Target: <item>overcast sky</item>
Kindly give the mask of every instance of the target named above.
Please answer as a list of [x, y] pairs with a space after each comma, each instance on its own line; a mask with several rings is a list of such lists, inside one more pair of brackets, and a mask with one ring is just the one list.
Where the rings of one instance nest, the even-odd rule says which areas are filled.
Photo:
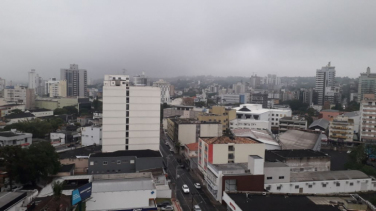
[[86, 1], [69, 0], [59, 1], [29, 1], [5, 0], [0, 2], [0, 77], [16, 81], [27, 80], [27, 72], [34, 69], [45, 78], [58, 77], [60, 68], [67, 68], [72, 63], [78, 64], [80, 68], [88, 70], [89, 78], [103, 78], [104, 74], [120, 73], [125, 67], [131, 75], [143, 72], [152, 77], [164, 77], [184, 75], [250, 76], [254, 73], [261, 75], [269, 73], [284, 76], [315, 76], [315, 70], [324, 66], [330, 61], [337, 71], [337, 76], [358, 77], [369, 65], [376, 73], [376, 0], [313, 0], [309, 1], [295, 0], [220, 1], [216, 0], [208, 1], [166, 1], [156, 0], [144, 1], [140, 0], [126, 1], [105, 0], [99, 1], [92, 0]]

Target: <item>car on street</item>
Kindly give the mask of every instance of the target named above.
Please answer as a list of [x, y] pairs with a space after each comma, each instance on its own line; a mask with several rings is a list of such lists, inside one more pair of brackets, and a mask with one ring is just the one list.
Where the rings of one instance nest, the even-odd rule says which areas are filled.
[[162, 207], [171, 206], [171, 203], [168, 201], [164, 201], [162, 202], [157, 204], [157, 207]]
[[174, 153], [174, 150], [171, 146], [170, 151], [170, 152]]
[[183, 194], [184, 193], [189, 193], [190, 191], [189, 192], [189, 188], [185, 183], [182, 187]]
[[169, 146], [168, 142], [166, 140], [165, 145], [168, 146]]
[[201, 187], [200, 183], [194, 183], [195, 188], [197, 189], [201, 189]]
[[173, 206], [169, 205], [168, 206], [162, 207], [161, 206], [160, 210], [167, 211], [173, 211], [174, 210]]
[[194, 211], [201, 211], [201, 207], [200, 209], [199, 205], [194, 205]]

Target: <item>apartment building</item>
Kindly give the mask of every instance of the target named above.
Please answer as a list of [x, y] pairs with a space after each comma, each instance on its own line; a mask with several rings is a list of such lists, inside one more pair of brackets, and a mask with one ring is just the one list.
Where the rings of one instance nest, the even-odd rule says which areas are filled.
[[376, 143], [376, 127], [375, 129], [376, 123], [376, 99], [375, 94], [364, 94], [363, 99], [360, 104], [360, 111], [361, 115], [360, 120], [360, 140], [364, 142], [371, 143]]
[[371, 73], [370, 67], [368, 67], [365, 73], [361, 73], [359, 78], [358, 89], [357, 98], [357, 102], [361, 102], [361, 100], [363, 100], [364, 95], [367, 94], [375, 94], [376, 92], [376, 73]]
[[32, 144], [32, 134], [30, 133], [25, 133], [19, 132], [15, 130], [10, 130], [12, 131], [6, 131], [0, 132], [0, 147], [5, 146], [19, 146], [26, 147]]
[[209, 113], [203, 113], [205, 112], [200, 113], [197, 117], [200, 122], [217, 122], [222, 124], [222, 129], [224, 133], [229, 127], [229, 122], [234, 119], [236, 118], [236, 110], [232, 109], [227, 109], [226, 107], [222, 106], [213, 106], [209, 111]]
[[279, 122], [280, 118], [287, 117], [291, 117], [292, 113], [291, 108], [271, 109], [264, 109], [261, 104], [243, 104], [238, 107], [234, 108], [236, 111], [236, 119], [230, 121], [230, 129], [238, 129], [236, 128], [245, 129], [266, 129], [270, 131], [274, 128], [279, 128]]
[[320, 68], [322, 69], [316, 70], [316, 85], [315, 89], [318, 95], [318, 101], [317, 99], [318, 105], [323, 105], [324, 103], [326, 92], [326, 91], [330, 91], [326, 88], [329, 87], [333, 87], [335, 84], [335, 74], [336, 72], [335, 67], [331, 66], [330, 61], [327, 66]]
[[[9, 104], [26, 104], [27, 94], [27, 87], [23, 86], [8, 86], [3, 90], [4, 92], [4, 96], [3, 94], [5, 101]], [[34, 96], [34, 93], [30, 93], [33, 94]]]
[[222, 126], [220, 123], [212, 122], [208, 122], [202, 123], [196, 119], [168, 118], [167, 121], [167, 135], [173, 142], [178, 143], [178, 142], [183, 146], [186, 144], [197, 143], [200, 137], [215, 137], [222, 136]]
[[142, 150], [144, 149], [159, 150], [160, 134], [160, 96], [161, 92], [159, 87], [140, 86], [129, 86], [129, 76], [125, 75], [105, 75], [104, 79], [103, 94], [103, 117], [102, 136], [103, 152], [111, 152], [121, 150]]
[[90, 126], [86, 127], [81, 127], [81, 145], [85, 146], [98, 145], [102, 145], [102, 127], [100, 126]]
[[294, 116], [292, 117], [286, 117], [280, 118], [279, 127], [279, 132], [281, 133], [291, 129], [303, 129], [303, 130], [307, 129], [307, 121], [304, 117]]
[[67, 95], [67, 81], [65, 80], [61, 80], [59, 81], [55, 79], [57, 78], [50, 78], [45, 84], [45, 94], [49, 96], [50, 97], [66, 97]]
[[162, 79], [160, 79], [160, 80], [153, 83], [154, 88], [155, 87], [159, 87], [160, 89], [161, 94], [159, 95], [161, 96], [160, 101], [162, 104], [165, 103], [169, 103], [171, 102], [170, 95], [170, 83], [165, 81]]
[[66, 86], [66, 92], [67, 96], [71, 97], [73, 96], [86, 97], [88, 96], [87, 89], [87, 70], [83, 69], [79, 69], [77, 64], [71, 64], [69, 69], [61, 69], [60, 72], [60, 80], [65, 80], [67, 85]]
[[252, 93], [250, 96], [250, 103], [253, 104], [261, 104], [262, 106], [262, 108], [268, 108], [268, 93]]
[[330, 120], [329, 133], [329, 139], [332, 141], [339, 141], [352, 142], [354, 137], [354, 121], [348, 117], [343, 115], [340, 115], [336, 117], [331, 121]]

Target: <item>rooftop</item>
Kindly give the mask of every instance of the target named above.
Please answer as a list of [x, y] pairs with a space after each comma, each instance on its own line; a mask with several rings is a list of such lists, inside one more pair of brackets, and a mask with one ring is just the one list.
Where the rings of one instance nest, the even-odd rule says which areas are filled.
[[193, 143], [189, 144], [186, 144], [186, 147], [191, 151], [198, 151], [198, 143]]
[[126, 156], [145, 157], [161, 157], [161, 155], [159, 151], [147, 150], [120, 150], [122, 151], [108, 152], [102, 153], [104, 152], [102, 152], [91, 154], [90, 157], [119, 157]]
[[234, 163], [218, 164], [214, 164], [208, 163], [208, 165], [215, 169], [217, 171], [230, 171], [241, 170], [245, 170], [242, 172], [246, 172], [244, 171], [248, 170], [248, 163]]
[[321, 110], [321, 112], [339, 112], [339, 110], [325, 109], [327, 110]]
[[102, 146], [100, 145], [93, 145], [91, 146], [83, 147], [70, 150], [59, 153], [58, 152], [59, 158], [59, 159], [76, 158], [82, 156], [88, 156], [93, 153], [101, 152], [102, 148]]
[[5, 116], [4, 118], [9, 119], [25, 118], [30, 117], [35, 117], [33, 114], [29, 113], [16, 113], [18, 114], [14, 113], [12, 113], [10, 114]]
[[248, 137], [252, 139], [256, 140], [265, 144], [268, 144], [277, 146], [279, 145], [275, 139], [269, 134], [271, 134], [270, 132], [266, 130], [248, 129], [231, 129], [232, 133], [236, 136], [243, 137]]
[[15, 133], [10, 131], [6, 131], [4, 132], [0, 132], [0, 137], [11, 137], [23, 135], [25, 134], [19, 133]]
[[355, 111], [351, 112], [347, 112], [343, 114], [343, 115], [347, 117], [351, 117], [360, 116], [360, 111]]
[[264, 162], [264, 167], [288, 167], [285, 163], [279, 162]]
[[231, 143], [238, 144], [253, 144], [258, 143], [258, 142], [249, 138], [245, 137], [240, 137], [236, 136], [232, 138], [231, 138], [227, 136], [221, 136], [219, 137], [205, 138], [201, 138], [201, 140], [202, 140], [208, 144], [227, 144]]
[[280, 120], [284, 120], [297, 121], [306, 122], [305, 118], [303, 117], [284, 117], [280, 118]]
[[28, 195], [27, 194], [26, 192], [0, 192], [0, 210], [6, 210], [11, 207], [17, 202]]
[[326, 157], [330, 158], [326, 154], [318, 151], [316, 151], [309, 149], [297, 149], [293, 150], [267, 150], [265, 153], [265, 160], [272, 162], [281, 161], [283, 161], [289, 158], [301, 158], [306, 157], [310, 158], [315, 157]]
[[246, 193], [227, 193], [229, 196], [236, 204], [241, 210], [254, 211], [264, 211], [277, 210], [281, 211], [300, 210], [304, 209], [304, 211], [318, 211], [316, 210], [325, 211], [338, 211], [339, 209], [331, 205], [319, 205], [315, 203], [306, 196], [295, 196], [275, 195], [269, 194], [266, 196], [259, 194], [249, 194], [247, 198]]
[[309, 127], [310, 128], [317, 126], [321, 127], [322, 128], [327, 129], [329, 125], [329, 121], [325, 119], [322, 118], [322, 119], [315, 120]]
[[282, 149], [314, 149], [318, 140], [320, 136], [320, 133], [304, 131], [296, 130], [287, 130], [286, 132], [279, 136], [280, 144], [281, 142]]
[[150, 190], [155, 189], [154, 181], [150, 178], [131, 178], [129, 179], [109, 180], [94, 180], [93, 183], [92, 191], [93, 193], [104, 192], [108, 192], [127, 191], [146, 190]]
[[177, 124], [219, 124], [221, 123], [214, 122], [204, 121], [206, 122], [201, 122], [196, 119], [180, 118], [170, 118], [171, 120]]
[[41, 108], [36, 108], [28, 111], [31, 112], [41, 112], [48, 111], [52, 111], [52, 110]]
[[291, 182], [303, 182], [314, 181], [335, 180], [340, 180], [361, 179], [369, 179], [370, 177], [364, 173], [360, 171], [356, 170], [345, 170], [343, 171], [327, 171], [307, 172], [291, 173]]

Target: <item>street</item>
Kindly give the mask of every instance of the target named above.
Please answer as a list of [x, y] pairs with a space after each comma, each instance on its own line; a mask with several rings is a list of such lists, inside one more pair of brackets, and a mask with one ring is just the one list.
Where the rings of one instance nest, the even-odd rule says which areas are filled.
[[[164, 158], [164, 162], [166, 163], [167, 167], [167, 171], [171, 181], [172, 196], [177, 198], [181, 205], [184, 211], [188, 211], [193, 210], [192, 206], [196, 205], [200, 206], [201, 210], [205, 211], [218, 210], [218, 211], [227, 210], [219, 203], [213, 203], [210, 199], [205, 193], [202, 189], [195, 189], [194, 183], [198, 182], [203, 186], [201, 182], [196, 180], [192, 177], [192, 173], [185, 169], [179, 167], [179, 164], [176, 158], [180, 158], [178, 154], [170, 152], [170, 147], [165, 145], [166, 139], [164, 132], [161, 132], [160, 150]], [[190, 193], [183, 193], [182, 188], [183, 184], [185, 184], [189, 187]]]

